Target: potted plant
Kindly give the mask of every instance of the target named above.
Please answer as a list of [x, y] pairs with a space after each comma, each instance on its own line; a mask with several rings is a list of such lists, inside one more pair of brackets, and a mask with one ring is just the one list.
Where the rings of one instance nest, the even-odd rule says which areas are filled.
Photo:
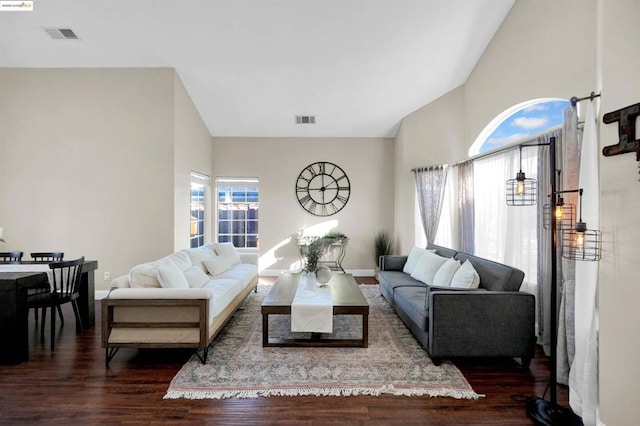
[[388, 231], [379, 231], [374, 237], [374, 252], [376, 268], [375, 271], [375, 277], [377, 280], [380, 264], [379, 266], [379, 262], [380, 256], [392, 254], [393, 248], [393, 239]]
[[316, 238], [307, 245], [306, 249], [304, 271], [307, 272], [315, 272], [318, 267], [318, 264], [325, 251], [325, 246], [324, 242], [322, 238]]

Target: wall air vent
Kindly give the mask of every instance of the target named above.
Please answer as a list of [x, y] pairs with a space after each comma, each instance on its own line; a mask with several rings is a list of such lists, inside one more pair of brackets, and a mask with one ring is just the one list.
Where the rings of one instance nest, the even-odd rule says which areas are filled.
[[315, 124], [316, 122], [316, 118], [315, 116], [301, 115], [299, 116], [295, 116], [296, 124]]
[[79, 40], [79, 38], [72, 29], [68, 28], [44, 28], [45, 32], [53, 39], [60, 40]]

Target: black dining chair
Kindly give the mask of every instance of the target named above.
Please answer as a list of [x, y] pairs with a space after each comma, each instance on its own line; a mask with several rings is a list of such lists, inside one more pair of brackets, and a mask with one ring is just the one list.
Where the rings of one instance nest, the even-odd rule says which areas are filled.
[[10, 252], [0, 252], [0, 262], [7, 263], [17, 263], [21, 262], [23, 256], [23, 252], [21, 251], [12, 251]]
[[51, 350], [55, 350], [55, 342], [56, 316], [54, 307], [58, 308], [63, 304], [71, 302], [76, 320], [76, 328], [80, 333], [84, 330], [79, 311], [77, 300], [79, 296], [82, 268], [84, 261], [84, 257], [74, 260], [50, 263], [50, 291], [32, 295], [28, 299], [28, 308], [43, 309], [41, 325], [41, 341], [44, 342], [44, 333], [46, 318], [46, 309], [51, 307]]
[[41, 263], [45, 263], [58, 262], [63, 261], [64, 253], [60, 252], [32, 252], [31, 257], [34, 262]]
[[[63, 260], [64, 254], [63, 252], [32, 252], [30, 254], [33, 262], [40, 263], [45, 263], [58, 262]], [[29, 292], [29, 297], [40, 293], [49, 291], [49, 287], [33, 289]], [[64, 318], [60, 306], [57, 306], [57, 309], [62, 325], [64, 324]], [[34, 309], [34, 316], [36, 323], [39, 321], [38, 309]]]

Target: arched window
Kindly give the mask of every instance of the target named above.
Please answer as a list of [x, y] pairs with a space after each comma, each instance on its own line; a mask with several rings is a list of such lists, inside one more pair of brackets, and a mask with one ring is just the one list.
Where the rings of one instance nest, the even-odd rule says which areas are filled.
[[504, 146], [532, 135], [537, 134], [563, 123], [563, 109], [570, 105], [570, 101], [556, 98], [542, 98], [528, 101], [512, 106], [494, 118], [482, 131], [469, 149], [469, 155], [472, 156]]

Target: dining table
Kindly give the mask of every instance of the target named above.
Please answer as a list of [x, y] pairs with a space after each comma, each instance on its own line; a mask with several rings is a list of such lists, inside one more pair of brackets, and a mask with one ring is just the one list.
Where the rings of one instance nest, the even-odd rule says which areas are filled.
[[[28, 305], [27, 300], [29, 289], [45, 287], [49, 283], [48, 273], [50, 269], [48, 264], [29, 261], [15, 263], [0, 263], [0, 364], [16, 364], [28, 360]], [[95, 327], [95, 271], [98, 267], [98, 262], [94, 260], [87, 260], [83, 263], [78, 304], [79, 312], [84, 328]]]

